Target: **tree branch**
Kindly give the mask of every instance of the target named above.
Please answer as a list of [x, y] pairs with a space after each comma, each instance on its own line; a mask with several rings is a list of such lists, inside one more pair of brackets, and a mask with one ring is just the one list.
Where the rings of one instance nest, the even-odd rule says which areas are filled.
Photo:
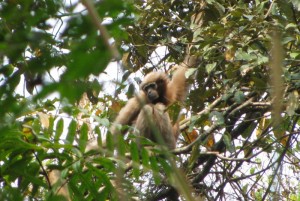
[[81, 1], [87, 9], [91, 17], [94, 24], [100, 32], [104, 42], [107, 47], [111, 53], [114, 59], [119, 60], [120, 60], [121, 57], [120, 54], [115, 46], [110, 44], [109, 42], [110, 36], [106, 28], [102, 25], [102, 21], [95, 8], [91, 0], [81, 0]]

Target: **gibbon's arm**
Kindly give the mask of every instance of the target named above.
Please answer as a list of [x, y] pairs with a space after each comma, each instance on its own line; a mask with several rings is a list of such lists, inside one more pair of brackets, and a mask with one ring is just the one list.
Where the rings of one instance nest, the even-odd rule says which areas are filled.
[[137, 96], [130, 99], [129, 99], [127, 103], [120, 111], [110, 130], [112, 134], [116, 134], [118, 133], [117, 126], [118, 124], [123, 126], [124, 125], [132, 125], [133, 122], [136, 118], [140, 112], [142, 105], [145, 100], [145, 95], [141, 93], [140, 92]]
[[186, 97], [187, 85], [186, 80], [185, 73], [187, 69], [186, 67], [179, 66], [177, 70], [175, 72], [173, 76], [171, 81], [168, 83], [167, 90], [167, 96], [169, 99], [171, 104], [176, 101], [180, 101], [180, 102], [184, 101], [185, 97]]

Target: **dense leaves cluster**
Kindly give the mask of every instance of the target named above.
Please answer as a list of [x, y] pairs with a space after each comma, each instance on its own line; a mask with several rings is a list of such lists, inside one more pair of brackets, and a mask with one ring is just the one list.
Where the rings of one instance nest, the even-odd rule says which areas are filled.
[[[299, 113], [300, 73], [299, 68], [300, 50], [300, 5], [299, 1], [217, 0], [195, 1], [190, 0], [136, 1], [134, 5], [116, 0], [94, 1], [94, 6], [113, 40], [108, 41], [122, 53], [123, 83], [117, 83], [116, 92], [123, 91], [129, 83], [128, 95], [132, 89], [129, 76], [138, 71], [144, 73], [154, 70], [169, 70], [174, 63], [178, 64], [191, 55], [196, 61], [187, 73], [190, 81], [190, 88], [180, 125], [182, 130], [177, 149], [171, 153], [159, 147], [141, 147], [136, 145], [134, 135], [111, 137], [107, 129], [123, 103], [112, 97], [102, 85], [102, 80], [93, 79], [102, 73], [112, 59], [112, 55], [101, 34], [97, 29], [84, 5], [77, 1], [7, 0], [0, 3], [0, 194], [0, 200], [54, 200], [58, 198], [74, 200], [195, 200], [199, 199], [212, 200], [300, 200], [300, 189], [298, 181], [300, 172]], [[91, 137], [99, 144], [94, 149], [90, 143]], [[142, 138], [142, 144], [153, 145], [150, 141]]]

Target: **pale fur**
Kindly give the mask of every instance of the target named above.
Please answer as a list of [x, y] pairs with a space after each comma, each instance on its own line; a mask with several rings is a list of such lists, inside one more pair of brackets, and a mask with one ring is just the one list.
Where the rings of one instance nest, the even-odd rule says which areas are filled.
[[[119, 133], [115, 125], [137, 125], [140, 131], [141, 135], [153, 140], [153, 131], [149, 130], [150, 124], [154, 124], [159, 131], [162, 137], [169, 148], [175, 148], [175, 146], [178, 134], [178, 124], [173, 125], [172, 127], [169, 116], [162, 108], [165, 108], [170, 105], [176, 101], [183, 101], [185, 97], [186, 93], [186, 79], [185, 74], [186, 68], [182, 67], [177, 69], [173, 76], [174, 77], [170, 80], [166, 74], [162, 72], [153, 72], [146, 75], [141, 85], [149, 83], [155, 82], [160, 79], [166, 83], [166, 90], [164, 94], [165, 103], [158, 103], [154, 105], [148, 100], [147, 96], [141, 88], [139, 93], [134, 97], [129, 100], [126, 105], [122, 108], [113, 125], [111, 129], [111, 133], [115, 134]], [[152, 120], [149, 123], [149, 118]]]

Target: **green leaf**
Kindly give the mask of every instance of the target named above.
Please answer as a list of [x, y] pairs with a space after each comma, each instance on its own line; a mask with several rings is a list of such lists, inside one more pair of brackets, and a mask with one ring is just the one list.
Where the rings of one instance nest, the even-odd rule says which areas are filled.
[[0, 191], [1, 199], [3, 200], [10, 201], [8, 200], [20, 201], [24, 201], [24, 197], [23, 193], [21, 193], [20, 189], [14, 187], [10, 187], [9, 185], [6, 186], [1, 188]]
[[23, 173], [24, 179], [21, 184], [20, 187], [24, 189], [28, 188], [29, 183], [37, 185], [41, 187], [47, 187], [47, 185], [41, 178], [37, 176], [39, 172], [40, 168], [40, 166], [37, 162], [33, 162], [28, 165], [28, 167], [26, 167], [26, 171]]
[[69, 125], [68, 128], [68, 132], [66, 137], [66, 141], [70, 144], [73, 144], [75, 138], [77, 125], [76, 122], [77, 121], [72, 120]]
[[251, 78], [254, 82], [255, 87], [260, 90], [264, 90], [266, 88], [267, 84], [268, 83], [264, 80], [260, 78], [253, 76]]
[[150, 160], [148, 151], [144, 148], [141, 148], [141, 157], [142, 163], [144, 167], [149, 168], [150, 166]]
[[197, 71], [197, 68], [188, 68], [188, 69], [185, 73], [186, 78], [192, 77], [190, 76], [195, 74], [194, 73]]
[[121, 135], [117, 135], [117, 145], [116, 143], [117, 147], [118, 153], [120, 156], [125, 156], [127, 150], [126, 149], [126, 143], [123, 136]]
[[256, 56], [249, 54], [249, 52], [246, 52], [241, 49], [239, 49], [237, 50], [235, 55], [237, 60], [241, 60], [241, 61], [245, 60], [246, 61], [250, 61], [257, 58], [256, 57]]
[[77, 172], [81, 172], [81, 166], [82, 168], [81, 161], [78, 160], [78, 161], [73, 162], [72, 166], [71, 164], [72, 169], [73, 169]]
[[34, 119], [32, 126], [32, 127], [34, 134], [39, 134], [41, 130], [41, 125], [39, 120], [38, 119]]
[[138, 147], [136, 143], [137, 142], [131, 142], [130, 147], [130, 151], [133, 163], [134, 163], [133, 168], [133, 176], [137, 179], [138, 179], [140, 174], [139, 167], [139, 154]]
[[114, 161], [108, 158], [104, 157], [97, 157], [99, 158], [95, 158], [94, 157], [93, 162], [100, 165], [104, 167], [105, 170], [106, 168], [106, 171], [114, 172], [116, 168], [115, 167]]
[[171, 166], [170, 165], [170, 164], [166, 159], [158, 158], [159, 162], [163, 168], [163, 169], [169, 177], [170, 175], [171, 174], [173, 170]]
[[282, 44], [287, 44], [296, 40], [296, 38], [294, 37], [286, 37], [282, 39]]
[[89, 129], [87, 124], [85, 122], [81, 127], [80, 131], [79, 142], [78, 141], [79, 149], [80, 149], [83, 154], [84, 152], [87, 144], [88, 138], [88, 133]]
[[248, 15], [244, 14], [243, 16], [245, 17], [250, 21], [256, 16], [252, 15]]
[[[104, 200], [109, 197], [109, 193], [113, 188], [113, 187], [107, 174], [100, 169], [93, 166], [93, 164], [88, 163], [86, 164], [88, 168], [88, 169], [92, 171], [95, 175], [100, 182], [101, 180], [101, 184], [103, 184], [103, 187], [106, 187], [100, 191], [102, 193], [96, 198], [100, 200]], [[100, 189], [96, 186], [93, 187], [98, 189]]]
[[214, 6], [218, 11], [220, 15], [223, 15], [225, 11], [225, 7], [221, 4], [219, 2], [215, 1], [213, 5], [214, 5]]
[[299, 95], [298, 91], [294, 90], [295, 91], [290, 92], [287, 98], [288, 99], [286, 111], [289, 116], [293, 116], [295, 113], [295, 112], [299, 107]]
[[159, 168], [156, 157], [152, 156], [150, 158], [150, 162], [151, 168], [153, 175], [155, 184], [157, 185], [161, 183], [161, 179], [159, 175]]
[[56, 125], [56, 129], [54, 138], [57, 142], [59, 140], [63, 132], [64, 127], [64, 123], [63, 119], [59, 119]]
[[[82, 190], [81, 185], [78, 185], [79, 181], [76, 176], [77, 176], [77, 175], [73, 177], [72, 177], [70, 181], [69, 180], [68, 185], [70, 190], [70, 194], [71, 192], [74, 196], [72, 197], [76, 197], [76, 200], [84, 200], [86, 199], [84, 195], [84, 191], [83, 193]], [[57, 201], [55, 200], [57, 199], [53, 200], [53, 201]]]
[[49, 139], [52, 135], [53, 134], [54, 122], [54, 118], [51, 116], [49, 116], [49, 126], [47, 130], [46, 128], [44, 133], [45, 137]]
[[206, 66], [206, 70], [209, 75], [215, 68], [217, 64], [218, 63], [214, 62], [210, 64], [207, 64]]
[[235, 92], [234, 95], [234, 100], [238, 103], [240, 104], [244, 102], [245, 98], [245, 96], [243, 92], [239, 90]]
[[241, 134], [242, 137], [246, 139], [247, 138], [251, 135], [252, 135], [253, 132], [257, 125], [257, 123], [253, 122], [252, 122], [250, 126], [246, 127], [248, 128], [244, 130]]
[[85, 189], [90, 193], [92, 194], [92, 197], [97, 198], [98, 198], [99, 194], [98, 196], [98, 188], [95, 188], [95, 185], [90, 175], [91, 174], [78, 174], [79, 177], [83, 184]]
[[290, 57], [293, 59], [295, 59], [299, 58], [300, 52], [300, 51], [294, 50], [294, 51], [290, 53]]
[[[24, 135], [18, 130], [14, 128], [8, 129], [0, 129], [0, 135], [1, 139], [0, 144], [0, 150], [7, 150], [19, 151], [21, 150], [22, 152], [33, 149], [33, 150], [38, 149], [42, 149], [41, 147], [37, 146], [34, 144], [28, 143], [22, 139], [21, 140], [21, 136]], [[6, 155], [1, 155], [0, 153], [0, 157], [3, 157]]]
[[53, 194], [55, 193], [51, 194], [51, 196], [46, 200], [49, 201], [67, 201], [67, 200], [63, 195]]
[[94, 117], [99, 124], [106, 127], [109, 127], [110, 123], [108, 119], [106, 118], [100, 118], [96, 116]]
[[259, 65], [268, 64], [269, 60], [269, 57], [261, 55], [257, 58], [257, 65]]
[[215, 111], [214, 111], [210, 113], [209, 117], [211, 120], [212, 121], [216, 124], [219, 125], [223, 125], [224, 123], [224, 117], [222, 113]]
[[223, 142], [224, 142], [227, 149], [230, 153], [233, 153], [235, 150], [235, 148], [232, 142], [230, 134], [225, 133], [223, 136]]
[[108, 134], [107, 132], [106, 139], [106, 146], [110, 153], [113, 153], [115, 146], [115, 141], [114, 143], [115, 139], [114, 140], [115, 135], [114, 137], [110, 132]]
[[254, 174], [256, 169], [255, 168], [251, 168], [250, 170], [250, 174]]
[[100, 147], [104, 146], [101, 144], [103, 143], [102, 138], [101, 131], [99, 127], [97, 125], [95, 128], [95, 132], [97, 136], [97, 138], [98, 146]]

